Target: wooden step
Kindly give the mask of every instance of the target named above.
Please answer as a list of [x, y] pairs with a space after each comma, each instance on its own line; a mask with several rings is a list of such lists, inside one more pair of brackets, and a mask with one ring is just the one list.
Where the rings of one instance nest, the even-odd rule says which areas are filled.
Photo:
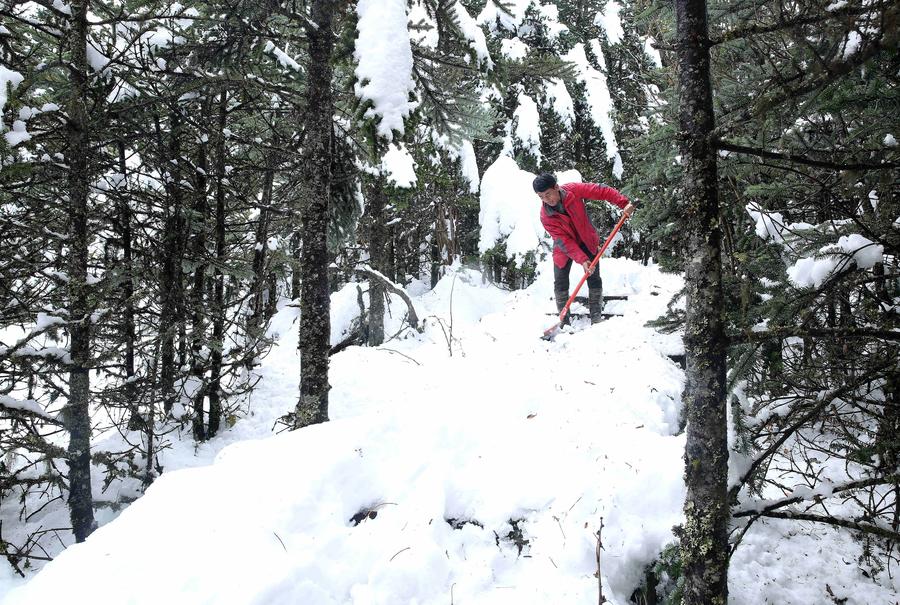
[[[624, 300], [628, 300], [628, 295], [611, 295], [607, 296], [604, 296], [604, 301]], [[573, 302], [578, 302], [584, 304], [588, 304], [588, 296], [576, 296]]]

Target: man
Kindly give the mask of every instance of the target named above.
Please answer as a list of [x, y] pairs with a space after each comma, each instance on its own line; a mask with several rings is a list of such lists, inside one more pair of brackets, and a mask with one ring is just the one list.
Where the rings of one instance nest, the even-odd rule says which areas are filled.
[[589, 289], [589, 311], [592, 325], [601, 321], [603, 305], [602, 282], [596, 267], [590, 270], [590, 264], [598, 252], [600, 243], [598, 234], [587, 215], [584, 199], [604, 200], [622, 209], [629, 218], [635, 208], [625, 196], [615, 189], [591, 183], [570, 183], [559, 186], [554, 175], [544, 172], [534, 179], [533, 187], [542, 203], [540, 218], [543, 226], [553, 239], [554, 289], [557, 310], [561, 312], [569, 296], [569, 275], [573, 261], [581, 265], [589, 275], [587, 281]]

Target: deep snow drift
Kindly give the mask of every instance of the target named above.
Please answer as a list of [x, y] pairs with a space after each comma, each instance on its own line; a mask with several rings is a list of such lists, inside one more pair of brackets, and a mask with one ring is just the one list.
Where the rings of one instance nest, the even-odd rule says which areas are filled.
[[[584, 319], [549, 343], [539, 339], [543, 330], [553, 323], [551, 281], [545, 274], [527, 291], [508, 292], [484, 283], [479, 273], [456, 267], [430, 292], [419, 283], [409, 289], [426, 329], [420, 335], [408, 329], [379, 348], [353, 347], [332, 357], [330, 423], [270, 437], [271, 420], [294, 407], [299, 376], [294, 307], [284, 306], [272, 325], [283, 336], [262, 367], [262, 380], [250, 403], [253, 414], [196, 452], [202, 461], [223, 445], [213, 464], [164, 473], [139, 500], [81, 544], [70, 547], [26, 584], [8, 594], [5, 605], [54, 603], [73, 598], [94, 604], [157, 603], [226, 604], [415, 604], [597, 603], [596, 532], [603, 520], [601, 578], [606, 598], [623, 605], [681, 518], [683, 436], [677, 435], [684, 375], [666, 354], [681, 352], [679, 337], [660, 335], [643, 325], [661, 314], [682, 280], [628, 260], [606, 258], [600, 264], [606, 294], [628, 294], [628, 301], [610, 301], [608, 310], [624, 313], [593, 327]], [[825, 584], [848, 603], [885, 602], [891, 593], [864, 580], [857, 570], [811, 551], [839, 544], [831, 534], [817, 534], [792, 547], [776, 526], [759, 523], [740, 547], [731, 578], [733, 603], [807, 603], [825, 600]], [[339, 340], [355, 309], [355, 286], [334, 294], [334, 341]], [[399, 331], [405, 305], [395, 297], [387, 335]]]

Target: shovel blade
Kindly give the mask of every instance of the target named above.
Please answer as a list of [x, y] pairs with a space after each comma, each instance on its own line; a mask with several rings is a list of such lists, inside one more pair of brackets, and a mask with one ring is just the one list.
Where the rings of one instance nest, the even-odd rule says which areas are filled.
[[542, 339], [548, 341], [552, 341], [558, 332], [561, 324], [557, 323], [552, 326], [543, 332]]

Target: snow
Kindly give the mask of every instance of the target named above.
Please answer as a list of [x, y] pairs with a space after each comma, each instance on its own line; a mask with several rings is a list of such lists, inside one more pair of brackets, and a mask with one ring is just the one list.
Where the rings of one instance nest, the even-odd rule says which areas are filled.
[[398, 187], [406, 188], [413, 187], [417, 181], [415, 170], [415, 163], [405, 145], [391, 143], [382, 158], [381, 170], [386, 174], [388, 181]]
[[624, 31], [619, 13], [621, 9], [620, 5], [614, 0], [608, 0], [603, 11], [597, 13], [594, 23], [602, 28], [606, 34], [607, 40], [611, 45], [615, 45], [621, 42], [624, 37]]
[[862, 37], [858, 31], [852, 30], [847, 34], [843, 54], [843, 59], [845, 60], [857, 53], [862, 42]]
[[895, 147], [899, 144], [893, 134], [888, 133], [885, 137], [883, 141], [884, 145], [888, 147]]
[[781, 232], [784, 228], [784, 223], [782, 215], [776, 212], [766, 212], [757, 205], [752, 203], [744, 207], [756, 224], [755, 231], [757, 236], [765, 240], [771, 238], [774, 242], [778, 243], [783, 241], [783, 237]]
[[563, 80], [559, 78], [551, 78], [546, 83], [546, 90], [548, 101], [552, 101], [552, 109], [560, 118], [567, 129], [571, 129], [575, 116], [574, 103]]
[[10, 409], [16, 410], [20, 410], [34, 414], [53, 421], [53, 417], [47, 414], [39, 402], [31, 399], [22, 400], [16, 399], [7, 395], [0, 395], [0, 406]]
[[[172, 15], [178, 15], [182, 18], [175, 19], [175, 22], [179, 27], [186, 28], [193, 26], [196, 18], [200, 17], [200, 14], [198, 10], [194, 8], [186, 8], [181, 3], [175, 2], [169, 6]], [[189, 18], [183, 18], [184, 17], [191, 17]]]
[[[757, 605], [763, 603], [793, 604], [840, 603], [847, 605], [870, 605], [876, 603], [895, 603], [898, 599], [898, 589], [891, 590], [874, 582], [858, 563], [859, 541], [848, 532], [816, 524], [772, 519], [761, 525], [758, 521], [732, 557], [729, 573], [729, 602], [733, 605]], [[773, 569], [783, 570], [783, 574], [773, 574]]]
[[569, 27], [559, 21], [559, 11], [556, 4], [539, 4], [538, 11], [543, 18], [543, 24], [546, 29], [547, 36], [551, 40], [557, 40], [561, 34], [569, 31]]
[[0, 133], [5, 129], [2, 119], [2, 113], [8, 100], [9, 89], [14, 89], [23, 81], [24, 77], [18, 72], [11, 70], [0, 64]]
[[469, 184], [469, 189], [470, 193], [477, 193], [479, 189], [480, 179], [476, 156], [474, 148], [470, 141], [466, 140], [462, 142], [458, 151], [462, 176]]
[[264, 48], [264, 52], [271, 53], [282, 67], [289, 68], [299, 72], [303, 71], [300, 64], [283, 50], [279, 48], [271, 41], [267, 41]]
[[183, 44], [186, 40], [183, 36], [179, 36], [167, 29], [161, 27], [146, 33], [141, 36], [142, 43], [146, 46], [149, 51], [153, 52], [168, 48], [173, 45]]
[[[551, 301], [552, 284], [546, 276], [528, 290], [511, 293], [483, 283], [482, 275], [456, 266], [430, 292], [413, 284], [414, 302], [425, 319], [425, 329], [376, 348], [352, 347], [332, 358], [329, 423], [271, 437], [271, 418], [292, 408], [296, 399], [296, 307], [282, 305], [274, 323], [282, 337], [263, 365], [261, 386], [252, 399], [254, 413], [197, 451], [193, 468], [165, 472], [141, 498], [82, 544], [70, 546], [31, 580], [8, 595], [3, 605], [53, 602], [72, 594], [89, 595], [91, 604], [194, 603], [355, 603], [359, 604], [448, 603], [508, 603], [596, 602], [595, 532], [603, 518], [603, 581], [609, 601], [622, 605], [681, 517], [683, 437], [675, 435], [684, 375], [652, 344], [656, 335], [642, 324], [663, 312], [680, 279], [623, 259], [605, 259], [599, 266], [609, 289], [632, 295], [622, 306], [627, 315], [577, 332], [564, 332], [551, 344], [539, 339]], [[520, 553], [508, 537], [513, 519], [529, 542]], [[355, 527], [350, 517], [367, 510], [376, 513]], [[550, 368], [548, 361], [562, 356], [567, 362]], [[155, 570], [153, 582], [142, 581], [148, 568]], [[185, 501], [202, 514], [185, 514]], [[550, 259], [540, 269], [549, 274]]]
[[413, 60], [407, 21], [406, 0], [360, 0], [355, 8], [358, 16], [357, 30], [358, 34], [354, 54], [357, 63], [355, 91], [358, 97], [373, 103], [364, 116], [368, 118], [379, 118], [377, 133], [388, 141], [392, 140], [393, 131], [404, 133], [404, 120], [417, 105], [409, 99], [414, 89], [412, 74]]
[[529, 47], [517, 37], [501, 40], [501, 52], [505, 58], [515, 61], [519, 61], [525, 58], [528, 53]]
[[578, 78], [586, 85], [586, 94], [591, 113], [592, 121], [600, 128], [605, 144], [607, 158], [613, 161], [613, 173], [616, 178], [621, 178], [623, 171], [622, 161], [618, 151], [618, 145], [614, 134], [612, 116], [613, 106], [605, 75], [593, 67], [588, 61], [582, 43], [578, 43], [562, 58], [575, 64], [578, 74]]
[[38, 311], [34, 328], [37, 331], [47, 329], [53, 326], [66, 324], [66, 320], [62, 317]]
[[818, 287], [828, 279], [834, 273], [840, 262], [839, 259], [832, 257], [818, 258], [810, 257], [805, 257], [800, 259], [788, 268], [788, 275], [791, 282], [800, 287]]
[[27, 130], [25, 122], [21, 120], [14, 120], [11, 130], [3, 134], [9, 146], [13, 147], [22, 142], [28, 141], [31, 137], [31, 135]]
[[595, 38], [588, 41], [592, 52], [596, 58], [599, 66], [602, 71], [607, 71], [607, 66], [605, 60], [605, 56], [603, 52], [601, 44], [599, 39]]
[[485, 36], [475, 19], [473, 19], [461, 2], [457, 1], [452, 8], [458, 20], [461, 33], [468, 42], [470, 47], [475, 51], [479, 64], [484, 66], [489, 70], [493, 68], [493, 62], [489, 53]]
[[523, 92], [519, 92], [517, 101], [518, 105], [514, 113], [514, 135], [521, 143], [523, 148], [530, 153], [540, 162], [542, 156], [540, 144], [540, 118], [537, 106], [533, 99]]
[[654, 66], [658, 68], [662, 68], [662, 60], [659, 51], [653, 46], [656, 42], [653, 38], [648, 36], [644, 41], [643, 49], [645, 53], [651, 60]]
[[[350, 347], [331, 358], [329, 423], [273, 436], [272, 423], [295, 405], [300, 360], [296, 348], [298, 305], [282, 301], [268, 331], [277, 343], [259, 370], [261, 379], [241, 419], [212, 440], [195, 446], [188, 431], [170, 433], [171, 446], [158, 454], [166, 470], [141, 498], [118, 515], [98, 508], [101, 527], [86, 542], [67, 548], [26, 583], [14, 579], [7, 565], [0, 572], [0, 598], [4, 605], [65, 602], [75, 593], [93, 605], [178, 603], [213, 604], [504, 604], [597, 603], [595, 532], [604, 523], [601, 579], [610, 605], [626, 605], [646, 566], [673, 537], [671, 528], [682, 521], [684, 436], [677, 434], [685, 374], [665, 356], [683, 350], [679, 336], [657, 333], [645, 324], [665, 312], [672, 295], [684, 286], [681, 278], [627, 259], [605, 258], [598, 265], [607, 294], [628, 294], [626, 301], [608, 301], [608, 309], [624, 314], [592, 327], [581, 317], [549, 343], [538, 338], [552, 318], [552, 259], [539, 263], [536, 283], [513, 293], [488, 284], [480, 273], [455, 265], [432, 290], [419, 280], [406, 286], [425, 327], [421, 334], [407, 329], [382, 347]], [[856, 558], [860, 545], [846, 532], [819, 526], [761, 520], [754, 524], [733, 557], [728, 578], [732, 605], [826, 603], [829, 593], [851, 605], [895, 602], [900, 581], [864, 577]], [[332, 295], [332, 338], [337, 338], [358, 314], [356, 283]], [[65, 505], [60, 501], [47, 506], [33, 522], [65, 527]], [[385, 333], [398, 333], [406, 307], [391, 295]], [[515, 175], [507, 157], [490, 168], [496, 178]], [[513, 521], [528, 541], [520, 552], [509, 537]], [[794, 489], [792, 494], [827, 494], [830, 484], [812, 490]], [[103, 496], [131, 493], [116, 482]], [[534, 216], [536, 201], [519, 200]]]
[[519, 168], [514, 159], [502, 154], [483, 174], [481, 185], [479, 221], [480, 226], [479, 245], [479, 252], [484, 253], [499, 242], [505, 240], [507, 255], [512, 258], [537, 250], [541, 241], [547, 237], [539, 219], [540, 202], [533, 190], [532, 183], [535, 175]]
[[500, 9], [494, 0], [487, 0], [483, 9], [476, 19], [477, 24], [487, 26], [491, 32], [496, 32], [498, 23], [501, 27], [506, 30], [515, 32], [524, 19], [528, 7], [532, 4], [532, 0], [506, 0], [504, 3], [509, 11], [508, 13]]
[[868, 269], [883, 261], [884, 247], [877, 244], [858, 234], [851, 234], [846, 236], [841, 236], [835, 246], [827, 246], [822, 249], [823, 256], [817, 257], [805, 257], [800, 259], [788, 268], [787, 272], [791, 282], [800, 287], [819, 287], [832, 276], [846, 268], [851, 259], [859, 269]]
[[884, 249], [882, 245], [876, 244], [870, 240], [859, 234], [851, 234], [839, 238], [838, 245], [845, 253], [851, 255], [858, 268], [863, 269], [868, 269], [873, 267], [878, 263], [883, 262]]
[[413, 25], [425, 27], [425, 29], [409, 29], [410, 39], [418, 45], [433, 49], [437, 48], [439, 40], [439, 34], [437, 29], [437, 25], [420, 0], [409, 4], [408, 15], [409, 25]]
[[68, 3], [66, 3], [61, 0], [53, 0], [52, 6], [57, 10], [62, 13], [71, 16], [71, 9]]
[[104, 55], [89, 41], [86, 44], [86, 58], [91, 68], [96, 72], [104, 72], [107, 66], [110, 62], [110, 59]]

